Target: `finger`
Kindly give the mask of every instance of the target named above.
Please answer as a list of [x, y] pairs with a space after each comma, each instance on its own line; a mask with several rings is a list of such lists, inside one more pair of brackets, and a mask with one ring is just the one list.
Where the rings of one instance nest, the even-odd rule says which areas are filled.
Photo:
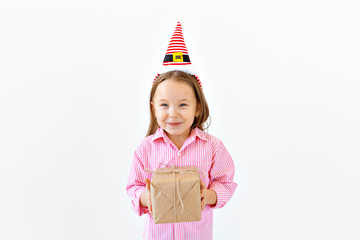
[[146, 189], [150, 191], [150, 180], [146, 178], [145, 180], [146, 184]]
[[204, 189], [201, 189], [201, 198], [205, 197], [204, 196]]
[[206, 188], [206, 187], [202, 180], [200, 178], [200, 189], [202, 189]]
[[151, 197], [149, 194], [149, 202], [148, 207], [150, 212], [152, 213], [152, 206]]
[[201, 201], [201, 210], [203, 210], [205, 206], [205, 203], [203, 198]]
[[148, 209], [151, 214], [152, 214], [152, 206], [151, 199], [150, 184], [151, 184], [150, 180], [146, 178], [145, 180], [146, 184], [146, 188], [149, 193], [148, 204]]

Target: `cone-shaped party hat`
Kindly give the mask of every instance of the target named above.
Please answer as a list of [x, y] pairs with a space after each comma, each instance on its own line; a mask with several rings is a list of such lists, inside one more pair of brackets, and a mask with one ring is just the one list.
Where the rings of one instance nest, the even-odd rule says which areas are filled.
[[187, 65], [191, 64], [187, 49], [185, 43], [182, 31], [182, 27], [180, 22], [178, 22], [174, 32], [172, 36], [163, 62], [163, 65]]
[[180, 22], [178, 22], [174, 32], [170, 40], [170, 42], [163, 61], [163, 66], [161, 70], [159, 75], [158, 73], [154, 80], [162, 73], [174, 70], [179, 70], [187, 73], [194, 76], [198, 81], [201, 87], [203, 87], [198, 77], [196, 76], [191, 63], [185, 43], [182, 30], [182, 26]]

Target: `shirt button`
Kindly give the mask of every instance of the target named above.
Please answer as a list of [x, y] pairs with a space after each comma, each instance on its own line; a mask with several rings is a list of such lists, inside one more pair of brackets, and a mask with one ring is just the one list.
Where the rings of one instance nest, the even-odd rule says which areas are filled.
[[180, 151], [178, 154], [177, 152], [177, 156], [180, 157], [181, 155]]

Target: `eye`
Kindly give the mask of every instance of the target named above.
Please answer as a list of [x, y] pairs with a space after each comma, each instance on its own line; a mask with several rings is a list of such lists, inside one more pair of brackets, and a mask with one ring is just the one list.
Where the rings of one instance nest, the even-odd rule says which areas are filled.
[[188, 105], [184, 103], [183, 103], [179, 105], [181, 106], [179, 107], [183, 107]]
[[163, 107], [167, 107], [168, 105], [164, 103], [159, 106]]

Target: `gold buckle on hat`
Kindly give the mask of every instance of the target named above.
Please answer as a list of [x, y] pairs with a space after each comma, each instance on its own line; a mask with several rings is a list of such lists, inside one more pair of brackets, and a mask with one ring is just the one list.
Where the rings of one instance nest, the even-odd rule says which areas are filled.
[[183, 62], [183, 52], [174, 52], [173, 55], [173, 62]]

